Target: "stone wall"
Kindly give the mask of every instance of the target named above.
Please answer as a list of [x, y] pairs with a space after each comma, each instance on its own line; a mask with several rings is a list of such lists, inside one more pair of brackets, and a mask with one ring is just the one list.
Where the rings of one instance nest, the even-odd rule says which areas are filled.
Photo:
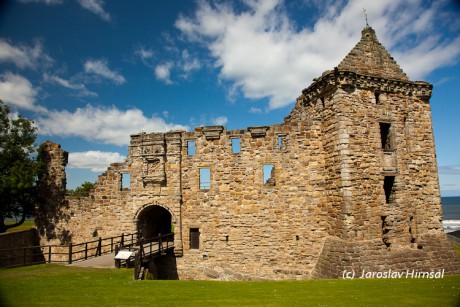
[[[447, 274], [460, 273], [460, 263], [443, 233], [441, 221], [442, 214], [429, 101], [432, 86], [425, 82], [410, 82], [400, 68], [376, 40], [375, 34], [364, 29], [362, 40], [341, 65], [332, 71], [327, 71], [302, 93], [290, 115], [280, 124], [229, 131], [223, 126], [198, 127], [192, 132], [143, 133], [132, 135], [126, 161], [113, 164], [101, 175], [87, 198], [62, 199], [60, 191], [50, 199], [60, 214], [56, 222], [51, 221], [53, 232], [42, 237], [42, 241], [79, 242], [91, 240], [96, 236], [109, 237], [140, 230], [147, 237], [175, 230], [175, 260], [165, 262], [174, 272], [161, 271], [160, 275], [183, 279], [216, 279], [227, 280], [337, 278], [345, 270], [432, 270], [443, 268]], [[49, 171], [57, 173], [43, 182], [62, 190], [65, 156], [62, 149], [50, 145]], [[373, 50], [379, 54], [367, 59], [357, 61], [356, 53]], [[130, 175], [130, 184], [124, 188], [122, 177]], [[383, 65], [387, 66], [366, 68], [358, 65]], [[152, 270], [158, 271], [158, 264], [152, 264]]]
[[[39, 248], [39, 237], [36, 229], [29, 229], [31, 230], [26, 230], [0, 234], [0, 268], [19, 266], [28, 264], [41, 263], [45, 261], [44, 257]], [[38, 248], [31, 248], [36, 247]]]

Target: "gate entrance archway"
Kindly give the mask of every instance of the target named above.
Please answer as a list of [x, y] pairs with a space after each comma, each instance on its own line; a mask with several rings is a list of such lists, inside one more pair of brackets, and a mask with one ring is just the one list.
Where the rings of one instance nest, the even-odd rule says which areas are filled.
[[139, 214], [138, 219], [138, 226], [137, 224], [138, 231], [141, 231], [143, 239], [149, 239], [157, 236], [160, 234], [167, 234], [172, 232], [172, 217], [170, 212], [166, 209], [157, 205], [153, 205], [146, 208]]

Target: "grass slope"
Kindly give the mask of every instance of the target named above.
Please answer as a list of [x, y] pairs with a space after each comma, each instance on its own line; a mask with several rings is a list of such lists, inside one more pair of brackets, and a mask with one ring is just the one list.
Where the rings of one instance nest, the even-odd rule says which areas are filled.
[[301, 306], [309, 305], [332, 306], [372, 305], [399, 306], [455, 306], [460, 303], [460, 276], [447, 276], [442, 279], [392, 279], [288, 281], [258, 282], [179, 281], [132, 281], [132, 269], [95, 269], [68, 267], [57, 265], [39, 265], [30, 267], [0, 270], [0, 284], [1, 306], [49, 305], [60, 306], [70, 305], [75, 306], [141, 306], [145, 305], [166, 306]]
[[[7, 232], [14, 232], [23, 230], [27, 230], [32, 228], [36, 225], [35, 224], [34, 220], [25, 220], [24, 223], [19, 226], [12, 228], [8, 229]], [[14, 222], [6, 222], [7, 225], [12, 224], [14, 224]]]

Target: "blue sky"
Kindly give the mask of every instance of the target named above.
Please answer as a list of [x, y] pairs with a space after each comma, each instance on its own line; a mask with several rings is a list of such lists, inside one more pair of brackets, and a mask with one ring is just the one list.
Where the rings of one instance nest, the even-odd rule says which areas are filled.
[[250, 126], [280, 123], [293, 107], [302, 90], [324, 71], [336, 67], [359, 40], [361, 30], [366, 24], [362, 8], [367, 12], [369, 23], [376, 31], [380, 41], [391, 53], [411, 80], [425, 80], [435, 85], [431, 102], [442, 196], [460, 195], [460, 122], [459, 118], [460, 82], [460, 7], [457, 1], [386, 0], [372, 1], [267, 0], [223, 1], [148, 0], [124, 1], [81, 0], [12, 0], [0, 2], [0, 98], [18, 112], [34, 120], [38, 128], [38, 142], [49, 140], [60, 143], [69, 152], [68, 187], [73, 189], [85, 181], [95, 181], [110, 163], [126, 159], [129, 134], [177, 129], [189, 130], [202, 125], [224, 125], [229, 129], [241, 129]]

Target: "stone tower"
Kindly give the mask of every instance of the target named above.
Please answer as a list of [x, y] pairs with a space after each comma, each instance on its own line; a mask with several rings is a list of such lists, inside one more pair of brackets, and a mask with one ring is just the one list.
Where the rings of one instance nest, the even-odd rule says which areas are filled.
[[[459, 272], [459, 262], [443, 232], [440, 195], [429, 99], [431, 95], [432, 85], [426, 82], [410, 81], [396, 62], [379, 42], [373, 29], [367, 26], [362, 32], [361, 39], [334, 71], [326, 73], [307, 89], [298, 100], [296, 109], [315, 106], [321, 119], [325, 157], [325, 188], [328, 210], [334, 226], [330, 231], [315, 269], [318, 277], [337, 277], [337, 272], [345, 269], [368, 270], [409, 269], [414, 262], [419, 263], [417, 270], [445, 269]], [[440, 261], [444, 257], [450, 261]]]
[[[192, 131], [172, 131], [165, 133], [143, 133], [132, 135], [127, 161], [112, 164], [98, 179], [89, 197], [65, 199], [57, 216], [60, 221], [51, 220], [52, 228], [58, 235], [75, 243], [94, 240], [94, 236], [108, 237], [140, 231], [145, 238], [173, 230], [175, 251], [161, 275], [176, 276], [181, 279], [300, 279], [341, 277], [344, 271], [416, 270], [425, 272], [444, 269], [446, 274], [460, 273], [460, 263], [443, 232], [440, 196], [429, 100], [433, 89], [429, 83], [409, 80], [403, 71], [379, 42], [373, 29], [366, 26], [359, 42], [335, 69], [324, 73], [302, 92], [289, 116], [280, 124], [228, 131], [224, 126], [197, 127]], [[130, 178], [128, 186], [122, 185], [125, 176]], [[62, 166], [64, 160], [56, 157], [55, 162]]]

